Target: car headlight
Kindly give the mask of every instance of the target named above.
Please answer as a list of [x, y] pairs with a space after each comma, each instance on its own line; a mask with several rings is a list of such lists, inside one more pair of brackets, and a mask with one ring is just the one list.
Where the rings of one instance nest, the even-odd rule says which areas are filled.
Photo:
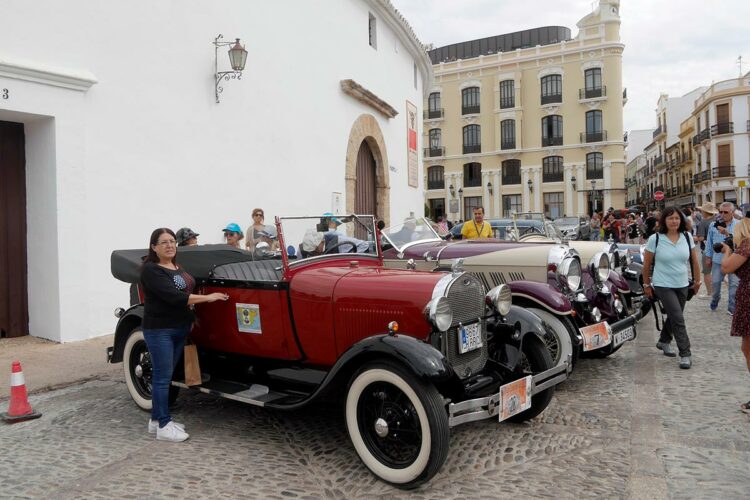
[[593, 318], [597, 323], [600, 322], [602, 317], [601, 312], [598, 307], [593, 307], [591, 311], [591, 314]]
[[434, 326], [436, 330], [443, 332], [448, 330], [452, 324], [453, 318], [452, 309], [446, 297], [441, 296], [433, 299], [428, 303], [425, 309], [425, 314], [428, 320]]
[[614, 306], [616, 310], [618, 313], [622, 313], [624, 309], [624, 306], [621, 300], [617, 299], [615, 299], [614, 304]]
[[502, 284], [490, 290], [486, 295], [485, 299], [487, 304], [491, 306], [504, 316], [509, 313], [512, 303], [512, 295], [510, 287], [506, 284]]
[[581, 266], [578, 259], [572, 257], [564, 258], [558, 267], [558, 273], [563, 285], [567, 287], [571, 291], [576, 291], [580, 288], [581, 280]]
[[609, 276], [610, 266], [610, 261], [608, 255], [602, 251], [593, 256], [589, 264], [589, 269], [592, 277], [597, 283], [601, 283], [607, 280]]

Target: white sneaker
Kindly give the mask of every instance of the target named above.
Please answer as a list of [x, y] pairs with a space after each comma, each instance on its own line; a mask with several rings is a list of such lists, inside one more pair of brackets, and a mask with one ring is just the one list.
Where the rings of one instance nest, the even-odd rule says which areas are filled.
[[180, 429], [176, 426], [174, 422], [170, 421], [167, 425], [163, 427], [159, 427], [156, 432], [156, 439], [159, 440], [174, 442], [181, 442], [186, 440], [190, 437], [185, 431]]
[[[158, 426], [158, 420], [149, 420], [148, 427], [148, 433], [153, 434], [157, 432]], [[180, 430], [184, 431], [185, 427], [184, 424], [176, 422], [173, 421], [174, 425], [180, 429]]]

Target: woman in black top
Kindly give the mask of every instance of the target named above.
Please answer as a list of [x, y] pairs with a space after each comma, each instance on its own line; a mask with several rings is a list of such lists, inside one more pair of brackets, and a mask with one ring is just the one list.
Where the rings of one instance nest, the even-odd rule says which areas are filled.
[[175, 363], [179, 360], [187, 337], [194, 321], [192, 305], [228, 299], [228, 295], [223, 293], [213, 293], [209, 295], [198, 295], [192, 293], [195, 286], [195, 279], [176, 264], [177, 247], [175, 235], [169, 228], [160, 228], [152, 231], [148, 254], [142, 268], [140, 281], [145, 295], [143, 325], [144, 338], [150, 353], [153, 371], [152, 380], [152, 409], [148, 432], [156, 432], [158, 440], [182, 442], [189, 437], [183, 425], [173, 422], [169, 413], [168, 394]]

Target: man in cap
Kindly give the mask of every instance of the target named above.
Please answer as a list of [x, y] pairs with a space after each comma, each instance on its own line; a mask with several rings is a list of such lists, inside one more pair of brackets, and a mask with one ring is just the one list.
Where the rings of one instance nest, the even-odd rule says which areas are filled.
[[176, 232], [176, 238], [178, 246], [197, 246], [198, 244], [197, 238], [199, 234], [194, 232], [193, 230], [187, 227], [183, 227]]
[[701, 206], [696, 209], [702, 213], [702, 219], [698, 224], [696, 229], [695, 242], [700, 245], [702, 261], [703, 282], [706, 288], [697, 296], [700, 298], [707, 298], [712, 295], [711, 271], [712, 265], [711, 258], [706, 256], [706, 240], [709, 228], [717, 213], [718, 213], [714, 204], [710, 202], [706, 202]]
[[726, 274], [721, 271], [721, 262], [723, 258], [723, 252], [715, 252], [712, 246], [716, 243], [723, 243], [728, 236], [732, 235], [736, 221], [734, 218], [735, 207], [733, 203], [726, 201], [719, 206], [719, 220], [712, 222], [708, 230], [706, 241], [706, 256], [710, 257], [712, 261], [712, 284], [713, 292], [711, 299], [710, 307], [712, 311], [716, 311], [721, 297], [721, 288], [725, 275], [728, 277], [728, 307], [727, 312], [730, 316], [734, 314], [735, 306], [736, 291], [739, 285], [739, 278], [734, 274]]

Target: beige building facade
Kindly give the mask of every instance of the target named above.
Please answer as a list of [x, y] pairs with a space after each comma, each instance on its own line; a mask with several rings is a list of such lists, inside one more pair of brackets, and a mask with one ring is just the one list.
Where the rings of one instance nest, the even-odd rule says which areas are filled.
[[620, 40], [619, 0], [600, 0], [599, 5], [579, 22], [577, 37], [571, 38], [569, 28], [545, 27], [441, 47], [430, 51], [435, 79], [424, 106], [424, 167], [426, 186], [426, 204], [434, 218], [444, 214], [450, 220], [470, 219], [473, 206], [484, 206], [487, 218], [507, 217], [512, 211], [542, 211], [551, 217], [589, 214], [594, 208], [623, 207], [626, 200], [623, 128], [623, 107], [626, 100], [622, 85], [622, 55], [624, 47]]

